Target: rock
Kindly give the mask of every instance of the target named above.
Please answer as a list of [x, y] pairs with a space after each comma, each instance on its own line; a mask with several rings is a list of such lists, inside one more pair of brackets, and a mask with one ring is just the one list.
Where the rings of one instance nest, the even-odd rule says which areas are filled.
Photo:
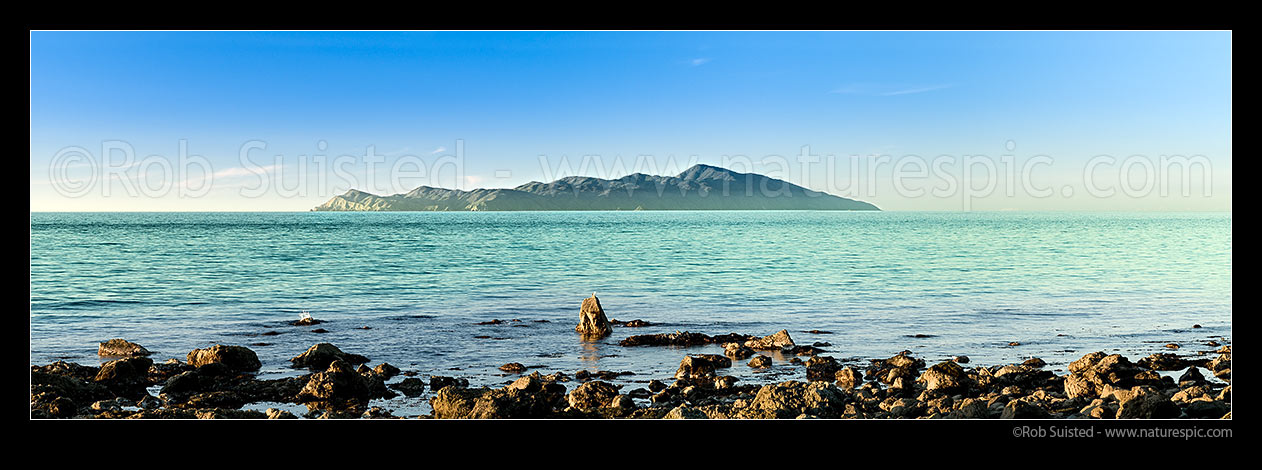
[[160, 408], [164, 405], [164, 402], [160, 399], [151, 395], [146, 394], [142, 399], [137, 402], [135, 406], [136, 406], [142, 409], [149, 410]]
[[840, 389], [826, 382], [809, 382], [789, 381], [783, 383], [767, 385], [760, 388], [755, 397], [742, 406], [733, 408], [734, 417], [741, 418], [768, 419], [782, 419], [793, 418], [802, 414], [808, 414], [823, 418], [832, 418], [839, 417], [845, 409], [845, 394]]
[[472, 389], [448, 386], [440, 389], [430, 401], [436, 419], [500, 419], [523, 418], [543, 418], [555, 415], [558, 407], [566, 403], [565, 387], [559, 384], [543, 382], [537, 372], [528, 376], [522, 377], [510, 385], [500, 389]]
[[806, 376], [809, 381], [826, 381], [831, 382], [835, 380], [835, 374], [842, 368], [835, 358], [827, 356], [813, 356], [806, 363]]
[[406, 378], [398, 383], [389, 385], [389, 387], [399, 391], [408, 397], [417, 397], [424, 393], [425, 384], [422, 380], [415, 378]]
[[761, 355], [754, 356], [748, 363], [748, 366], [755, 368], [767, 368], [772, 366], [772, 358], [768, 356], [759, 354]]
[[187, 354], [187, 364], [196, 367], [211, 363], [220, 363], [234, 371], [252, 371], [257, 370], [262, 366], [255, 352], [245, 347], [239, 346], [230, 346], [217, 344], [209, 348], [201, 349], [195, 349]]
[[362, 414], [360, 418], [367, 419], [391, 419], [395, 417], [387, 410], [380, 407], [371, 407]]
[[267, 415], [261, 411], [253, 410], [243, 410], [229, 409], [213, 408], [211, 409], [193, 410], [193, 413], [197, 419], [232, 419], [236, 420], [243, 419], [267, 419]]
[[604, 338], [612, 333], [612, 327], [603, 310], [597, 297], [593, 294], [592, 296], [584, 300], [581, 306], [580, 313], [580, 321], [575, 330], [581, 334], [584, 338], [593, 339]]
[[1178, 381], [1179, 387], [1187, 387], [1197, 385], [1205, 384], [1206, 380], [1197, 367], [1189, 367], [1186, 372], [1179, 377]]
[[1191, 401], [1182, 411], [1184, 416], [1188, 418], [1199, 419], [1217, 419], [1222, 418], [1231, 411], [1231, 407], [1229, 403], [1221, 401], [1216, 401], [1206, 398]]
[[1172, 353], [1155, 353], [1136, 362], [1138, 366], [1157, 371], [1168, 371], [1183, 370], [1189, 366], [1188, 361]]
[[953, 361], [945, 361], [930, 367], [916, 381], [923, 384], [926, 390], [937, 391], [948, 394], [959, 394], [967, 392], [972, 385], [963, 368]]
[[689, 407], [685, 405], [680, 405], [670, 410], [662, 419], [708, 419], [708, 416], [703, 412], [694, 408]]
[[357, 405], [366, 405], [368, 401], [374, 397], [372, 383], [363, 375], [356, 372], [349, 363], [339, 359], [331, 362], [325, 371], [312, 374], [308, 382], [297, 395], [296, 400], [301, 403], [307, 403], [309, 407], [325, 409], [334, 408], [345, 408]]
[[951, 359], [956, 363], [965, 364], [970, 362], [970, 358], [968, 356], [960, 355], [962, 356], [957, 356]]
[[468, 387], [468, 379], [440, 376], [431, 376], [429, 386], [430, 384], [430, 389], [436, 392], [446, 387], [451, 386], [462, 388]]
[[844, 367], [836, 372], [834, 377], [836, 381], [837, 386], [846, 390], [850, 390], [863, 384], [863, 373], [852, 367]]
[[1151, 372], [1147, 373], [1129, 362], [1123, 355], [1106, 355], [1102, 352], [1094, 352], [1070, 364], [1071, 375], [1064, 378], [1064, 386], [1066, 394], [1069, 398], [1090, 398], [1102, 393], [1106, 386], [1118, 388], [1127, 388], [1138, 385], [1153, 385], [1161, 383], [1160, 378]]
[[368, 358], [360, 355], [345, 353], [336, 346], [329, 343], [319, 343], [312, 346], [301, 354], [291, 359], [291, 366], [295, 368], [307, 368], [313, 370], [320, 370], [327, 369], [329, 365], [335, 361], [340, 360], [350, 365], [362, 364], [368, 362]]
[[288, 411], [272, 408], [268, 408], [265, 412], [267, 419], [297, 419], [297, 417]]
[[612, 402], [619, 394], [618, 388], [611, 383], [600, 381], [590, 381], [580, 385], [567, 395], [567, 402], [571, 408], [582, 411], [598, 408], [602, 408], [610, 406]]
[[297, 320], [289, 322], [290, 325], [295, 326], [310, 326], [320, 324], [324, 322], [322, 321], [308, 316]]
[[1116, 417], [1120, 419], [1131, 419], [1135, 418], [1156, 419], [1177, 418], [1182, 414], [1181, 410], [1166, 396], [1158, 390], [1148, 386], [1136, 386], [1129, 389], [1128, 393], [1117, 394], [1119, 405]]
[[221, 390], [196, 394], [188, 398], [186, 405], [190, 408], [219, 408], [234, 409], [239, 408], [250, 401], [239, 394], [232, 391], [225, 391]]
[[990, 417], [989, 408], [986, 401], [972, 398], [965, 398], [958, 403], [953, 404], [953, 410], [944, 417], [954, 419], [984, 419]]
[[890, 397], [882, 401], [879, 406], [880, 409], [889, 413], [889, 417], [897, 419], [915, 418], [923, 414], [925, 410], [925, 405], [914, 399]]
[[677, 379], [693, 379], [711, 377], [715, 376], [715, 364], [705, 357], [697, 356], [686, 356], [682, 361], [674, 377]]
[[377, 366], [373, 368], [373, 371], [385, 379], [389, 379], [392, 378], [400, 373], [399, 369], [387, 363], [382, 363]]
[[1033, 368], [1042, 368], [1046, 366], [1046, 362], [1039, 358], [1032, 358], [1023, 362], [1022, 365]]
[[648, 388], [651, 392], [656, 393], [660, 392], [666, 389], [667, 385], [662, 382], [658, 380], [651, 380], [648, 385]]
[[732, 359], [739, 360], [749, 358], [755, 354], [754, 350], [739, 343], [728, 343], [723, 346], [725, 350], [724, 355]]
[[1181, 345], [1180, 345], [1176, 343], [1169, 343], [1163, 346], [1166, 348], [1171, 349], [1176, 349], [1176, 350], [1181, 348]]
[[1003, 410], [1000, 419], [1044, 419], [1050, 417], [1050, 413], [1042, 406], [1033, 400], [1022, 398], [1008, 401]]
[[103, 385], [116, 395], [128, 398], [132, 400], [138, 400], [147, 394], [146, 389], [149, 385], [148, 372], [153, 360], [143, 357], [132, 357], [110, 361], [104, 364], [94, 378], [95, 382]]
[[138, 344], [129, 342], [123, 339], [111, 339], [105, 342], [99, 343], [98, 350], [98, 356], [103, 357], [132, 357], [147, 356], [151, 354], [147, 349]]
[[93, 379], [98, 382], [133, 382], [142, 383], [147, 381], [148, 372], [153, 363], [151, 359], [140, 357], [114, 360], [105, 363]]
[[101, 412], [116, 412], [120, 411], [125, 407], [134, 406], [134, 403], [124, 398], [114, 398], [116, 399], [100, 400], [92, 403], [89, 408], [94, 411]]
[[515, 373], [521, 373], [526, 371], [526, 367], [520, 363], [513, 362], [505, 364], [499, 367], [499, 369], [506, 372]]
[[1207, 365], [1207, 369], [1209, 370], [1218, 378], [1225, 381], [1230, 381], [1231, 377], [1231, 357], [1230, 346], [1224, 346], [1224, 348], [1219, 350], [1221, 354]]
[[1097, 398], [1079, 411], [1080, 414], [1091, 418], [1100, 419], [1111, 419], [1115, 417], [1117, 412], [1117, 408], [1114, 404], [1102, 399]]
[[780, 330], [779, 332], [757, 339], [749, 340], [744, 343], [745, 346], [756, 350], [779, 350], [785, 348], [791, 348], [796, 345], [791, 338], [787, 330]]
[[731, 389], [734, 385], [739, 379], [733, 376], [716, 376], [714, 382], [713, 387], [717, 390], [722, 390]]
[[1022, 343], [1015, 341], [1013, 341], [1008, 343], [1008, 346], [1013, 347], [1022, 345], [1020, 344]]

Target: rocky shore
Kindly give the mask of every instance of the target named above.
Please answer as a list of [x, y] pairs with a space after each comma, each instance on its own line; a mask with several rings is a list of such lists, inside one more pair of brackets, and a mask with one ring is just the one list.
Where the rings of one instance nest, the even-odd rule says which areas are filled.
[[[471, 388], [466, 378], [418, 374], [351, 353], [329, 343], [316, 344], [290, 359], [291, 367], [304, 373], [296, 377], [266, 380], [255, 377], [261, 365], [256, 353], [245, 346], [221, 345], [190, 351], [183, 360], [152, 361], [146, 348], [119, 338], [100, 344], [99, 355], [113, 359], [98, 367], [61, 362], [31, 367], [31, 418], [230, 419], [298, 418], [290, 411], [244, 409], [254, 403], [288, 403], [306, 405], [305, 418], [394, 418], [390, 410], [372, 406], [373, 400], [398, 396], [428, 397], [433, 412], [420, 418], [569, 418], [790, 419], [794, 418], [861, 419], [906, 418], [950, 419], [1151, 418], [1231, 418], [1231, 345], [1221, 346], [1212, 358], [1160, 353], [1133, 361], [1121, 355], [1094, 351], [1069, 364], [1067, 374], [1057, 375], [1037, 358], [1014, 364], [967, 367], [967, 357], [930, 364], [907, 351], [884, 358], [846, 364], [814, 346], [795, 345], [787, 330], [765, 336], [730, 334], [715, 336], [685, 332], [627, 337], [619, 344], [637, 347], [722, 345], [724, 354], [683, 354], [674, 377], [656, 377], [640, 389], [609, 382], [622, 373], [581, 371], [526, 374], [521, 363], [507, 363], [500, 369], [520, 375], [512, 384], [498, 388]], [[726, 367], [770, 367], [773, 360], [767, 353], [791, 357], [791, 366], [803, 368], [805, 379], [761, 385], [739, 384], [736, 377], [721, 374]], [[589, 331], [607, 335], [598, 302], [584, 310]]]

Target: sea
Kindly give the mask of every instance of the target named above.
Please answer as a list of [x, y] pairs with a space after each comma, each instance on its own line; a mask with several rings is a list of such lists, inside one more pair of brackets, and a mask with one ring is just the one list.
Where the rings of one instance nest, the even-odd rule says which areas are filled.
[[[628, 392], [655, 379], [670, 383], [681, 359], [688, 354], [722, 354], [722, 347], [622, 347], [617, 343], [628, 336], [679, 331], [768, 335], [786, 329], [798, 345], [816, 345], [845, 364], [859, 366], [906, 350], [930, 363], [968, 355], [970, 367], [1017, 363], [1036, 356], [1063, 375], [1068, 363], [1092, 351], [1124, 354], [1134, 361], [1158, 351], [1205, 357], [1232, 338], [1232, 230], [1230, 213], [1002, 212], [640, 211], [632, 212], [548, 212], [30, 213], [30, 357], [32, 366], [60, 360], [98, 366], [97, 343], [119, 337], [146, 346], [158, 363], [216, 343], [247, 346], [259, 355], [263, 379], [300, 375], [288, 360], [322, 341], [417, 374], [465, 378], [476, 386], [500, 387], [519, 377], [498, 367], [515, 361], [541, 373], [589, 371], [633, 372], [610, 380]], [[608, 338], [587, 342], [574, 331], [583, 299], [596, 294], [610, 319], [648, 321], [650, 327], [616, 327]], [[776, 352], [770, 369], [753, 369], [740, 360], [718, 373], [737, 377], [740, 385], [805, 380], [805, 368]], [[429, 413], [430, 390], [423, 395], [374, 401], [399, 417]], [[304, 413], [301, 405], [262, 402], [246, 408], [279, 408]], [[289, 325], [305, 313], [324, 322], [314, 327]]]

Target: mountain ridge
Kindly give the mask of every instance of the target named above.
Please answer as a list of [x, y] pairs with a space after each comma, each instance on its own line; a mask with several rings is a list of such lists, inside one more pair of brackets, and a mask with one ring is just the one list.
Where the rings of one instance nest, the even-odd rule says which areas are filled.
[[741, 173], [711, 165], [697, 164], [672, 177], [634, 173], [615, 179], [575, 176], [564, 177], [549, 183], [533, 181], [511, 188], [461, 190], [421, 186], [404, 193], [381, 196], [353, 189], [332, 198], [311, 211], [523, 211], [564, 210], [881, 210], [873, 204], [807, 189], [779, 179], [752, 173]]

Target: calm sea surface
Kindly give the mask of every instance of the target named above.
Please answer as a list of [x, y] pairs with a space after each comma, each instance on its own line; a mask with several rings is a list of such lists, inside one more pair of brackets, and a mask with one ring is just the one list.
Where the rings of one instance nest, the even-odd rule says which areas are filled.
[[[931, 361], [967, 354], [975, 365], [1002, 364], [1041, 356], [1054, 370], [1092, 350], [1119, 351], [1137, 360], [1171, 342], [1182, 343], [1181, 355], [1210, 350], [1208, 339], [1229, 345], [1231, 334], [1231, 214], [1222, 213], [655, 212], [395, 213], [303, 213], [31, 213], [30, 282], [31, 364], [60, 360], [97, 365], [96, 343], [119, 336], [145, 345], [159, 362], [214, 343], [247, 345], [261, 356], [264, 379], [295, 375], [286, 361], [317, 342], [331, 342], [346, 350], [423, 374], [465, 377], [474, 385], [498, 386], [515, 378], [496, 369], [509, 361], [537, 367], [543, 373], [580, 370], [635, 371], [616, 382], [636, 389], [651, 379], [668, 380], [686, 353], [722, 353], [718, 346], [685, 349], [617, 346], [628, 335], [677, 331], [766, 335], [786, 328], [800, 345], [826, 341], [830, 356], [851, 361], [890, 356], [906, 349]], [[587, 344], [573, 333], [581, 300], [595, 292], [611, 318], [648, 320], [655, 327], [615, 329], [613, 337]], [[804, 369], [777, 355], [772, 369], [758, 372], [740, 362], [720, 373], [739, 376], [742, 384], [805, 379]], [[430, 391], [423, 397], [382, 401], [397, 414], [425, 413]], [[323, 321], [327, 334], [287, 325], [304, 310]], [[521, 320], [486, 326], [475, 325], [492, 319]]]

